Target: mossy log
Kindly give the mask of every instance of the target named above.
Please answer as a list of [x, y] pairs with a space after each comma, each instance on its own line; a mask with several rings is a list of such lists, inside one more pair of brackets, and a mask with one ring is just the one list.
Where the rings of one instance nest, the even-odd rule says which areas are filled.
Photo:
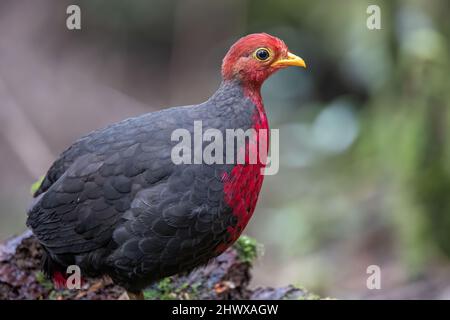
[[[304, 299], [310, 295], [304, 290], [291, 286], [276, 288], [263, 288], [249, 289], [252, 263], [258, 253], [258, 246], [252, 238], [242, 237], [235, 245], [206, 265], [195, 270], [189, 274], [175, 276], [164, 279], [145, 290], [145, 299], [274, 299]], [[40, 270], [42, 250], [38, 242], [31, 232], [27, 231], [21, 235], [11, 238], [4, 243], [0, 245], [0, 299], [55, 299], [59, 300], [72, 299], [118, 299], [125, 290], [115, 285], [108, 279], [85, 279], [80, 289], [56, 289], [50, 281], [46, 279]]]

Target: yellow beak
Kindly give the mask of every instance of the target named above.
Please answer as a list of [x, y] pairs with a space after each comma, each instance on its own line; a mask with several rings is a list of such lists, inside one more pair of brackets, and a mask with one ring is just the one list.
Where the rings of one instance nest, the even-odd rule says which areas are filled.
[[272, 62], [272, 66], [279, 67], [296, 66], [306, 68], [306, 64], [304, 60], [301, 58], [289, 52], [288, 53], [287, 58], [283, 59], [276, 60], [273, 64]]

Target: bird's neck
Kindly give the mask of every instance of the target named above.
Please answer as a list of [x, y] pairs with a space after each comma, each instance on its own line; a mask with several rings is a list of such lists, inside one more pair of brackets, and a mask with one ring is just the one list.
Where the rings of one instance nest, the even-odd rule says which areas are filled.
[[[236, 80], [224, 80], [217, 91], [213, 96], [212, 99], [217, 99], [221, 100], [222, 95], [224, 92], [226, 96], [234, 96], [232, 97], [240, 96], [241, 98], [248, 99], [255, 108], [252, 113], [253, 127], [258, 130], [259, 129], [268, 129], [268, 122], [266, 114], [261, 95], [261, 84], [255, 83], [244, 83], [240, 81]], [[244, 107], [248, 108], [248, 104], [241, 104], [243, 105], [233, 107]], [[248, 110], [242, 110], [244, 115]]]
[[245, 96], [249, 98], [256, 107], [256, 112], [254, 116], [254, 123], [255, 129], [268, 129], [268, 122], [265, 110], [262, 99], [261, 92], [261, 84], [246, 84], [242, 85]]

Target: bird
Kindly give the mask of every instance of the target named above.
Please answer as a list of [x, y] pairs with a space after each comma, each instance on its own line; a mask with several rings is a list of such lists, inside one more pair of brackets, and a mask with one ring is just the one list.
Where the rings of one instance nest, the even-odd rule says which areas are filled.
[[[130, 299], [142, 299], [144, 289], [162, 278], [191, 271], [221, 254], [238, 239], [254, 212], [264, 177], [261, 171], [266, 163], [187, 163], [175, 164], [171, 157], [176, 142], [172, 138], [172, 132], [181, 128], [193, 133], [195, 121], [201, 121], [204, 129], [212, 128], [224, 132], [229, 129], [269, 130], [269, 126], [261, 95], [261, 86], [267, 78], [278, 70], [291, 66], [307, 68], [305, 61], [291, 52], [282, 40], [265, 32], [245, 35], [232, 45], [223, 60], [221, 70], [222, 80], [216, 92], [205, 102], [195, 105], [168, 108], [124, 120], [94, 131], [78, 139], [63, 152], [50, 167], [33, 196], [33, 201], [27, 212], [27, 224], [43, 248], [44, 254], [42, 267], [45, 274], [55, 281], [65, 280], [67, 266], [77, 265], [84, 277], [108, 276], [116, 284], [124, 288]], [[250, 141], [246, 141], [247, 152], [255, 152], [254, 148], [249, 148]]]

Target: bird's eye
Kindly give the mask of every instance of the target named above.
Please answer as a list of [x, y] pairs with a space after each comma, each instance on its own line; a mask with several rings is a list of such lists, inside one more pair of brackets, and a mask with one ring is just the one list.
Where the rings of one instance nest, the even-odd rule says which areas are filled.
[[270, 53], [268, 49], [264, 48], [260, 48], [255, 51], [254, 56], [257, 60], [263, 61], [267, 61], [270, 57]]

